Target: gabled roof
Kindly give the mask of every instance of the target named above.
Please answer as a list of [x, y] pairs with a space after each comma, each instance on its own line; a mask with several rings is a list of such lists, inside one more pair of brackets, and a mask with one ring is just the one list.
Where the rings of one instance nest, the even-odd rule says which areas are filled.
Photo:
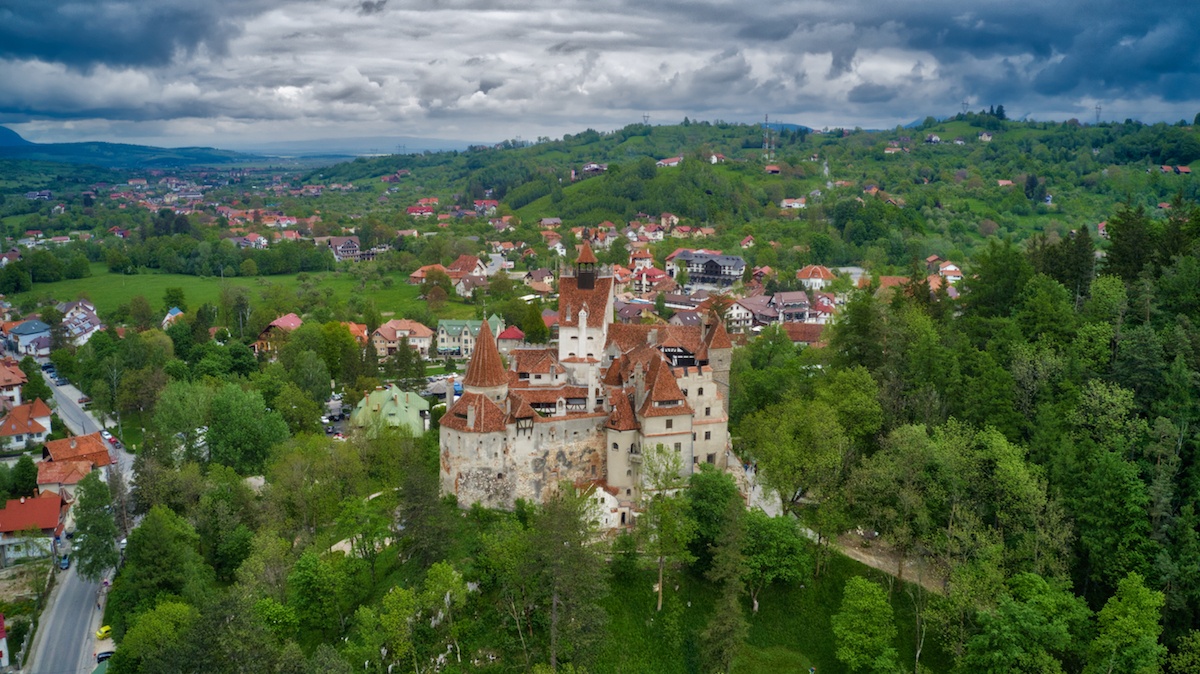
[[386, 341], [395, 341], [401, 336], [406, 336], [402, 333], [407, 333], [407, 336], [417, 338], [428, 338], [433, 336], [434, 331], [419, 322], [407, 319], [392, 319], [377, 328], [374, 334], [382, 336]]
[[609, 318], [606, 313], [612, 286], [612, 278], [607, 276], [596, 277], [593, 291], [578, 289], [578, 278], [564, 275], [560, 280], [559, 319], [563, 327], [578, 327], [578, 318], [581, 308], [588, 310], [587, 327], [601, 327]]
[[37, 421], [38, 418], [48, 418], [52, 415], [50, 409], [41, 399], [37, 399], [33, 402], [21, 405], [13, 408], [9, 413], [0, 423], [0, 437], [11, 437], [17, 435], [36, 434], [46, 432], [47, 428]]
[[621, 431], [637, 430], [639, 426], [628, 395], [616, 389], [611, 395], [613, 408], [606, 423], [606, 427], [614, 430]]
[[706, 334], [705, 343], [708, 349], [732, 349], [732, 343], [722, 321], [714, 320], [715, 326]]
[[451, 406], [441, 418], [440, 425], [453, 430], [482, 433], [495, 432], [503, 432], [506, 427], [506, 414], [498, 405], [482, 394], [467, 391]]
[[[674, 374], [664, 360], [656, 359], [651, 361], [646, 384], [647, 396], [639, 412], [641, 417], [664, 416], [673, 416], [685, 414], [692, 414], [693, 411], [679, 387]], [[668, 407], [660, 407], [654, 404], [673, 401], [681, 401], [681, 404]]]
[[24, 372], [16, 364], [0, 363], [0, 387], [6, 388], [13, 386], [18, 386], [26, 384], [28, 380]]
[[108, 448], [98, 432], [87, 435], [72, 437], [49, 441], [44, 444], [45, 453], [52, 461], [75, 460], [85, 460], [90, 461], [97, 466], [106, 466], [112, 463]]
[[525, 337], [524, 333], [516, 325], [508, 327], [500, 333], [497, 337], [498, 340], [523, 340]]
[[55, 494], [49, 494], [45, 497], [12, 499], [7, 501], [4, 509], [0, 511], [0, 533], [14, 533], [33, 528], [40, 530], [54, 529], [59, 525], [62, 505], [62, 497]]
[[302, 323], [302, 319], [294, 313], [289, 313], [276, 319], [270, 323], [268, 327], [275, 327], [290, 331], [297, 329]]
[[495, 340], [487, 323], [483, 321], [463, 382], [464, 387], [490, 388], [506, 384], [508, 380]]
[[797, 272], [797, 279], [805, 280], [810, 279], [828, 280], [831, 281], [835, 279], [833, 272], [826, 267], [819, 265], [808, 265]]
[[75, 460], [68, 460], [64, 461], [43, 461], [38, 464], [37, 485], [55, 485], [60, 484], [73, 485], [79, 482], [91, 472], [93, 465], [91, 461]]

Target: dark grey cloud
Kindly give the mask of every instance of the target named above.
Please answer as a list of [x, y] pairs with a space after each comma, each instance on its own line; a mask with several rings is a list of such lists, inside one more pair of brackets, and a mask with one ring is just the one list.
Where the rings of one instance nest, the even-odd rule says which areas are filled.
[[1080, 115], [1101, 101], [1115, 116], [1178, 119], [1188, 107], [1200, 109], [1200, 52], [1193, 45], [1200, 4], [1172, 0], [1138, 7], [1119, 0], [973, 0], [898, 0], [886, 4], [865, 0], [780, 0], [766, 4], [729, 0], [358, 0], [154, 0], [12, 0], [0, 6], [0, 121], [71, 120], [79, 127], [130, 129], [153, 124], [156, 132], [282, 134], [287, 128], [393, 130], [447, 137], [458, 129], [472, 138], [546, 135], [590, 126], [615, 128], [649, 113], [660, 122], [691, 117], [753, 121], [766, 112], [810, 125], [886, 125], [955, 110], [964, 98], [974, 106], [1002, 103], [1013, 113]]
[[216, 55], [226, 53], [228, 41], [240, 32], [239, 18], [255, 11], [261, 4], [255, 1], [199, 0], [156, 0], [152, 2], [69, 0], [60, 1], [32, 0], [10, 0], [0, 7], [0, 58], [32, 58], [79, 67], [90, 67], [99, 64], [139, 66], [156, 66], [165, 64], [181, 53], [186, 56], [204, 48]]
[[387, 4], [388, 0], [365, 0], [360, 2], [358, 8], [359, 13], [363, 15], [369, 15], [381, 12]]

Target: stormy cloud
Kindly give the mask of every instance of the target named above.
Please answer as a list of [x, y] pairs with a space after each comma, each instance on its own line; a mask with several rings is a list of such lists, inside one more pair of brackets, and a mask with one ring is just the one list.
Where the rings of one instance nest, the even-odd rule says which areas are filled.
[[136, 2], [132, 0], [12, 0], [0, 6], [0, 120], [37, 140], [72, 140], [85, 133], [99, 138], [235, 145], [237, 138], [295, 138], [386, 133], [479, 139], [556, 135], [586, 128], [617, 128], [649, 114], [662, 123], [693, 117], [754, 122], [763, 116], [815, 126], [883, 127], [958, 110], [963, 99], [976, 108], [1003, 103], [1011, 113], [1046, 118], [1082, 116], [1100, 102], [1111, 117], [1174, 121], [1200, 111], [1200, 52], [1192, 47], [1200, 6], [1178, 1], [1141, 6], [1110, 0], [952, 2], [948, 0], [879, 2], [804, 0], [758, 3], [729, 0], [588, 0], [233, 0]]

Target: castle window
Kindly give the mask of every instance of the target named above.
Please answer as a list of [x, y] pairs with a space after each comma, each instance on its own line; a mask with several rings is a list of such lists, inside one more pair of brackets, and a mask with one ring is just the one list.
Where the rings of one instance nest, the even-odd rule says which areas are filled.
[[[529, 373], [521, 372], [523, 373], [519, 373], [519, 379], [522, 380], [529, 380], [530, 376]], [[539, 377], [540, 379], [540, 374]]]
[[673, 420], [668, 418], [665, 422], [665, 428], [668, 429], [672, 429], [673, 427]]
[[612, 449], [614, 450], [618, 450], [619, 448], [619, 447], [618, 443], [614, 443], [616, 442], [612, 443]]
[[706, 407], [705, 410], [705, 416], [711, 416], [711, 407]]
[[698, 390], [698, 394], [699, 396], [703, 396], [704, 395], [704, 391], [703, 387], [699, 387]]
[[677, 453], [681, 451], [681, 443], [677, 442], [675, 443], [674, 444], [674, 449]]
[[704, 439], [707, 440], [711, 440], [711, 431], [705, 431], [705, 435]]

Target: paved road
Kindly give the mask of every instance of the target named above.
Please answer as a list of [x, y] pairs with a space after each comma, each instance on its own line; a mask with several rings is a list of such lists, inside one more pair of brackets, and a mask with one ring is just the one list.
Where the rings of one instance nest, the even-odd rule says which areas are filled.
[[[67, 572], [59, 572], [55, 587], [49, 598], [34, 641], [31, 664], [26, 670], [32, 674], [85, 674], [94, 670], [94, 633], [100, 627], [101, 611], [96, 608], [101, 584], [84, 582], [76, 573], [73, 565]], [[76, 402], [82, 394], [72, 385], [56, 386], [47, 378], [47, 383], [53, 390], [59, 417], [71, 432], [78, 435], [93, 433], [102, 429], [102, 425]], [[125, 477], [127, 485], [131, 484], [133, 469], [133, 456], [124, 450], [110, 449], [110, 454]]]
[[97, 593], [101, 585], [87, 582], [78, 577], [73, 565], [67, 572], [59, 572], [55, 588], [43, 613], [39, 630], [43, 638], [37, 640], [31, 660], [32, 666], [26, 670], [32, 674], [87, 674], [95, 668], [93, 651], [94, 633], [99, 628], [100, 612], [96, 609]]

